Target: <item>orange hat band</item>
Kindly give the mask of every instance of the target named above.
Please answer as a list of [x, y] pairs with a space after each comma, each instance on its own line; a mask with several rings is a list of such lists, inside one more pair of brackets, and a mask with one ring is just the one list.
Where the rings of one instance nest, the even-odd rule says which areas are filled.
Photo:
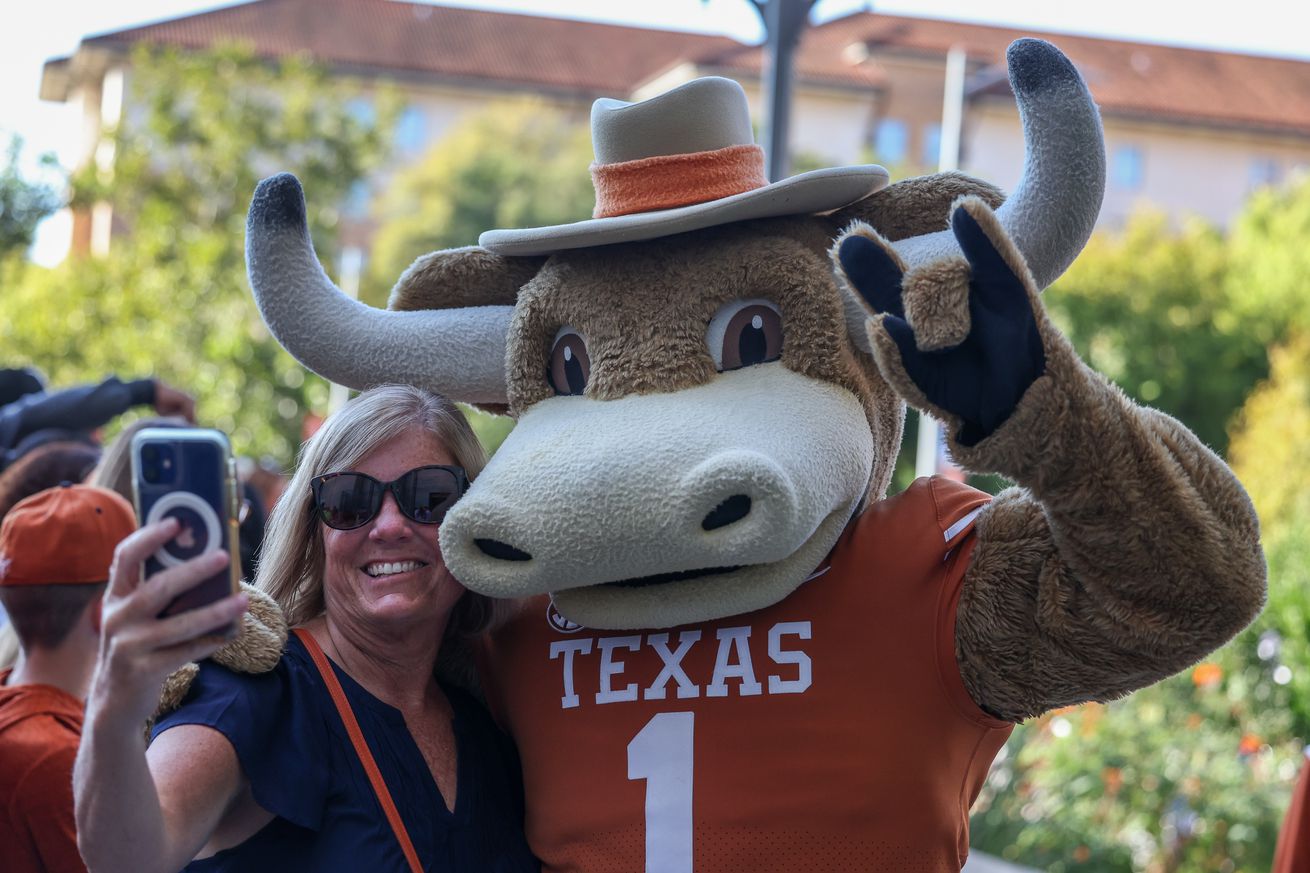
[[595, 219], [673, 208], [716, 200], [767, 186], [763, 149], [757, 145], [738, 145], [716, 150], [654, 157], [607, 164], [592, 163], [590, 169], [596, 193]]

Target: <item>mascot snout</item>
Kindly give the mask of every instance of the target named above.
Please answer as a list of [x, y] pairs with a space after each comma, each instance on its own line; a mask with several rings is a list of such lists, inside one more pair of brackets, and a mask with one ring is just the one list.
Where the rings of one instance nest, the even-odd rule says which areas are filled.
[[[683, 586], [703, 591], [706, 577], [718, 577], [710, 589], [734, 590], [734, 575], [745, 566], [791, 565], [798, 558], [818, 563], [864, 496], [873, 462], [873, 449], [862, 405], [853, 394], [798, 374], [778, 363], [719, 375], [708, 384], [675, 392], [602, 401], [560, 397], [537, 404], [522, 419], [465, 498], [448, 514], [441, 531], [442, 551], [449, 568], [468, 588], [498, 597], [553, 593], [568, 619], [597, 626], [604, 619], [585, 607], [592, 597], [608, 600], [666, 596]], [[565, 604], [580, 602], [582, 615], [570, 613]], [[727, 396], [735, 397], [731, 414], [725, 414]]]

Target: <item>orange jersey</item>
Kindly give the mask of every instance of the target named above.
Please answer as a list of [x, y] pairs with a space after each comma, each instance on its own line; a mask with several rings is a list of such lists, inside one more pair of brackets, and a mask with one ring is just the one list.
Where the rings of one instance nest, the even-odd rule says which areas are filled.
[[524, 772], [529, 843], [547, 870], [593, 873], [834, 870], [959, 871], [968, 850], [968, 809], [1013, 725], [990, 718], [970, 700], [954, 657], [954, 614], [973, 539], [972, 518], [988, 495], [943, 479], [921, 479], [904, 493], [873, 505], [849, 525], [824, 566], [785, 600], [753, 613], [662, 631], [600, 631], [568, 625], [541, 597], [486, 643], [483, 670], [493, 709], [519, 746]]
[[[1310, 873], [1310, 761], [1303, 761], [1291, 802], [1280, 831], [1272, 873]], [[1306, 756], [1310, 759], [1310, 746]]]
[[85, 873], [85, 866], [77, 849], [72, 786], [72, 772], [83, 722], [83, 703], [62, 690], [43, 684], [7, 685], [11, 670], [0, 671], [0, 855], [5, 873]]

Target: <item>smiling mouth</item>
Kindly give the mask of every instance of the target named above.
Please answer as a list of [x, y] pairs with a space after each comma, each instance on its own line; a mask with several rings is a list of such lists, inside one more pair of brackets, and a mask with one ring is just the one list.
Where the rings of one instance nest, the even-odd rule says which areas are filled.
[[601, 583], [601, 587], [643, 587], [687, 580], [730, 573], [740, 569], [743, 565], [707, 568], [665, 573], [605, 583]]
[[365, 574], [373, 578], [378, 578], [410, 572], [426, 566], [425, 562], [410, 560], [411, 561], [387, 562], [376, 562], [365, 565], [362, 569]]

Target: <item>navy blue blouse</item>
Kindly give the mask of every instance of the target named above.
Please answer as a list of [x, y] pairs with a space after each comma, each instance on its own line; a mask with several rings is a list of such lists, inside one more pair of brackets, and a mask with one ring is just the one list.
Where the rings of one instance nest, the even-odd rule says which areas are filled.
[[[232, 743], [256, 802], [276, 818], [244, 843], [188, 865], [186, 871], [358, 871], [408, 873], [407, 864], [322, 679], [301, 642], [293, 635], [279, 664], [269, 674], [241, 675], [206, 660], [181, 707], [157, 721], [153, 736], [181, 724], [209, 725]], [[399, 710], [377, 699], [333, 663], [334, 668], [426, 872], [433, 873], [518, 873], [540, 869], [524, 841], [521, 776], [515, 750], [478, 703], [462, 691], [442, 685], [454, 711], [453, 729], [457, 746], [457, 803], [450, 812]]]

